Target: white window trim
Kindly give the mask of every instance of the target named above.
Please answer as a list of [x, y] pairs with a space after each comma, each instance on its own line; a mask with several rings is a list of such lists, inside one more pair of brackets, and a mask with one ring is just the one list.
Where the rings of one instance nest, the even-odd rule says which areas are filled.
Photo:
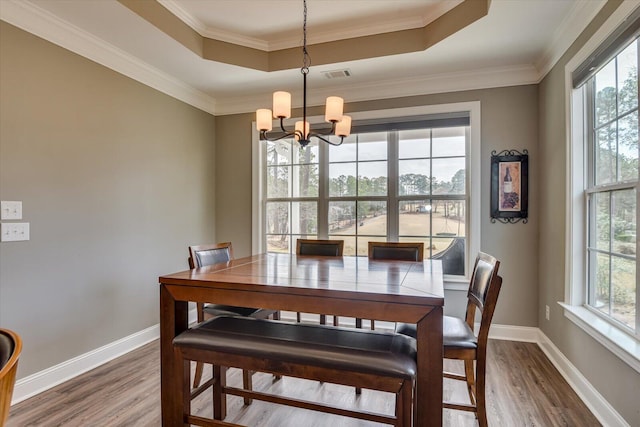
[[601, 27], [565, 66], [565, 101], [567, 165], [566, 231], [565, 268], [565, 300], [558, 303], [563, 307], [565, 317], [607, 348], [636, 371], [640, 373], [640, 341], [612, 323], [605, 320], [584, 306], [586, 299], [586, 265], [584, 253], [586, 230], [586, 202], [583, 191], [586, 180], [584, 167], [585, 161], [583, 114], [584, 102], [581, 90], [573, 90], [571, 73], [594, 52], [604, 41], [633, 11], [637, 5], [635, 2], [623, 2]]
[[[369, 111], [350, 113], [352, 120], [404, 117], [445, 113], [468, 112], [470, 117], [469, 154], [467, 158], [467, 168], [470, 197], [469, 216], [469, 223], [467, 261], [467, 266], [473, 266], [476, 255], [480, 250], [481, 226], [481, 107], [480, 100], [468, 102]], [[266, 245], [263, 238], [262, 210], [263, 208], [261, 188], [265, 178], [262, 163], [262, 152], [258, 132], [253, 121], [252, 126], [252, 252], [255, 254], [264, 252]], [[468, 290], [468, 283], [469, 277], [459, 279], [445, 280], [445, 290]], [[306, 119], [312, 124], [323, 122], [325, 116], [316, 116]], [[279, 126], [279, 122], [274, 121], [274, 128]]]

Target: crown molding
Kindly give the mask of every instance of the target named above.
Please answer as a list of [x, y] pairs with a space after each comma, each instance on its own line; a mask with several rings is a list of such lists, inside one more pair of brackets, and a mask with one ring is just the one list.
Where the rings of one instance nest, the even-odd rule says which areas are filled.
[[[524, 65], [509, 67], [480, 69], [415, 78], [399, 79], [392, 79], [363, 84], [347, 84], [339, 86], [331, 86], [330, 90], [332, 94], [339, 93], [347, 103], [443, 93], [532, 84], [538, 84], [540, 77], [534, 65]], [[271, 93], [262, 93], [244, 97], [217, 98], [218, 106], [216, 115], [224, 115], [253, 112], [257, 105], [262, 105], [271, 98]], [[329, 89], [315, 90], [308, 90], [307, 96], [308, 106], [323, 105]], [[302, 93], [294, 91], [292, 97], [294, 109], [302, 106], [294, 104], [302, 98]]]
[[541, 81], [570, 47], [607, 2], [607, 0], [579, 0], [574, 3], [570, 12], [560, 26], [555, 30], [553, 40], [536, 63], [536, 67], [539, 71]]
[[[314, 34], [310, 35], [308, 39], [309, 44], [315, 44], [324, 43], [347, 39], [424, 27], [461, 3], [464, 0], [451, 0], [447, 2], [441, 2], [428, 9], [426, 14], [393, 20], [386, 20], [378, 23], [374, 26], [366, 25], [357, 26], [352, 23], [339, 31], [332, 29], [328, 31], [314, 30]], [[157, 0], [161, 5], [195, 31], [204, 37], [256, 49], [262, 50], [267, 52], [292, 48], [300, 47], [301, 43], [300, 35], [270, 41], [252, 37], [209, 26], [187, 11], [174, 0]]]
[[210, 96], [155, 68], [127, 53], [58, 17], [26, 0], [0, 0], [0, 19], [19, 28], [122, 74], [170, 96], [211, 114], [215, 114], [215, 99]]

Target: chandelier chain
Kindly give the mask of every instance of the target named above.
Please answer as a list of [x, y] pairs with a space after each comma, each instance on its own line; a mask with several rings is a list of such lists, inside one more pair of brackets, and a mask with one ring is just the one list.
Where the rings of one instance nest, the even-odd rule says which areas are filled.
[[300, 71], [304, 74], [308, 74], [311, 63], [310, 57], [307, 50], [307, 5], [306, 0], [303, 0], [303, 59], [303, 65]]

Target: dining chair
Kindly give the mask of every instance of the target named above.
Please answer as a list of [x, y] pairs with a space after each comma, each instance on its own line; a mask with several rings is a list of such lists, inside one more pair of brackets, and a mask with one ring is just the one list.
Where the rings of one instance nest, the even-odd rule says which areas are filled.
[[4, 426], [9, 414], [14, 387], [15, 383], [19, 357], [22, 349], [22, 341], [19, 335], [12, 331], [5, 329], [0, 329], [0, 426]]
[[[296, 256], [320, 256], [339, 257], [343, 256], [344, 240], [328, 240], [306, 239], [297, 239], [296, 244]], [[326, 314], [320, 314], [320, 324], [326, 324]], [[334, 326], [338, 326], [339, 322], [337, 316], [333, 316], [333, 322]], [[301, 323], [301, 312], [296, 313], [297, 322]]]
[[[487, 427], [485, 388], [486, 368], [487, 364], [486, 359], [488, 335], [493, 315], [502, 283], [502, 277], [498, 275], [500, 262], [493, 256], [480, 252], [477, 256], [471, 278], [467, 296], [468, 301], [464, 320], [456, 317], [443, 316], [443, 339], [444, 359], [464, 360], [464, 375], [447, 372], [442, 373], [445, 378], [466, 381], [470, 404], [443, 402], [443, 408], [475, 412], [480, 427]], [[396, 332], [411, 336], [416, 338], [416, 326], [412, 324], [397, 324]], [[481, 313], [480, 324], [477, 335], [474, 332], [476, 309]]]
[[[220, 315], [243, 316], [264, 319], [271, 317], [277, 320], [279, 319], [279, 311], [259, 308], [233, 306], [220, 304], [206, 304], [198, 302], [196, 304], [198, 323]], [[191, 269], [204, 267], [205, 266], [228, 262], [233, 259], [233, 250], [231, 242], [226, 242], [222, 243], [189, 246], [189, 257], [188, 261]], [[193, 386], [195, 390], [193, 397], [197, 396], [202, 389], [198, 390], [202, 377], [204, 367], [202, 362], [197, 362], [194, 377]], [[252, 385], [252, 373], [243, 370], [243, 384], [246, 389], [251, 389]], [[250, 399], [245, 399], [245, 404], [251, 404]]]

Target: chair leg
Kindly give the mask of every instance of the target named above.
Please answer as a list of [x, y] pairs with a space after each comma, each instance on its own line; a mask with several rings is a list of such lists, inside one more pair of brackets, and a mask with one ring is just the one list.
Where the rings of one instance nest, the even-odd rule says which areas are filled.
[[474, 367], [474, 360], [464, 360], [465, 375], [469, 397], [470, 399], [471, 405], [476, 405], [476, 387]]
[[476, 362], [476, 381], [475, 388], [476, 402], [477, 416], [479, 427], [488, 427], [486, 408], [485, 389], [486, 365], [484, 360], [481, 359]]
[[199, 386], [202, 379], [204, 363], [202, 362], [197, 361], [194, 375], [193, 386], [194, 389], [198, 387]]
[[372, 318], [371, 323], [371, 330], [375, 330], [375, 322]]
[[334, 314], [333, 319], [333, 326], [339, 326], [339, 320], [338, 316], [335, 316]]
[[325, 325], [326, 323], [326, 315], [322, 314], [320, 316], [320, 323], [321, 325]]
[[219, 420], [226, 418], [226, 411], [227, 407], [226, 402], [226, 395], [223, 391], [223, 388], [226, 387], [226, 374], [227, 368], [215, 365], [213, 365], [213, 369], [214, 381], [212, 389], [213, 391], [213, 407], [214, 419]]
[[[247, 370], [243, 370], [243, 388], [246, 390], [252, 390], [252, 378], [253, 372]], [[244, 399], [244, 404], [247, 405], [251, 405], [253, 399], [246, 397]]]
[[356, 318], [355, 322], [356, 328], [361, 329], [362, 329], [362, 319], [360, 318]]
[[404, 381], [399, 391], [396, 395], [396, 425], [406, 427], [410, 427], [412, 418], [412, 403], [413, 381]]
[[297, 323], [301, 323], [301, 313], [299, 312], [297, 312], [296, 317]]

